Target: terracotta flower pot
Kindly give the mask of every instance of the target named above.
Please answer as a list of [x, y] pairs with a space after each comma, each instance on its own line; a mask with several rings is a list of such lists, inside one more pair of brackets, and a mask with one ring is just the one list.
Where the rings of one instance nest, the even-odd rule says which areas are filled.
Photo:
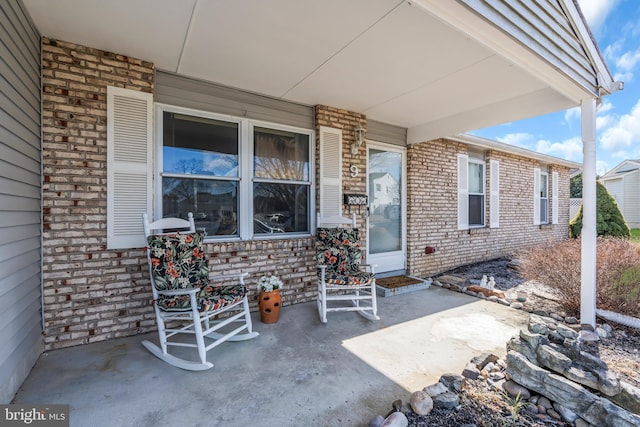
[[261, 318], [262, 323], [274, 323], [278, 321], [281, 304], [281, 297], [280, 293], [278, 289], [270, 292], [266, 292], [262, 291], [259, 297], [259, 307]]

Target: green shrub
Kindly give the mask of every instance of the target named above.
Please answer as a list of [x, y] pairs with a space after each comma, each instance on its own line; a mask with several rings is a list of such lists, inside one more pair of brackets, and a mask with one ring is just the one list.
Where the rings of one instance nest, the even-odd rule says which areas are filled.
[[[617, 203], [607, 190], [605, 186], [598, 181], [596, 184], [596, 206], [597, 216], [596, 218], [597, 236], [630, 237], [630, 230]], [[580, 236], [582, 230], [583, 220], [583, 205], [581, 205], [576, 217], [571, 220], [569, 226], [570, 237], [575, 238]]]
[[[640, 254], [637, 247], [626, 239], [600, 236], [597, 240], [596, 283], [596, 303], [599, 308], [637, 317], [640, 307]], [[562, 306], [568, 313], [578, 315], [580, 311], [581, 287], [581, 239], [569, 239], [556, 244], [536, 246], [523, 251], [517, 255], [522, 262], [520, 272], [526, 280], [536, 280], [556, 290]]]

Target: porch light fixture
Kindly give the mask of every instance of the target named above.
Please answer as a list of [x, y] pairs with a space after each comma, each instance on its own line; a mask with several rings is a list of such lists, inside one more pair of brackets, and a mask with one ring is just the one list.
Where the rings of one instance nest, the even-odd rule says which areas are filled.
[[362, 126], [358, 124], [354, 129], [354, 139], [355, 139], [351, 146], [351, 154], [353, 155], [357, 154], [359, 148], [362, 144], [364, 142], [365, 130]]

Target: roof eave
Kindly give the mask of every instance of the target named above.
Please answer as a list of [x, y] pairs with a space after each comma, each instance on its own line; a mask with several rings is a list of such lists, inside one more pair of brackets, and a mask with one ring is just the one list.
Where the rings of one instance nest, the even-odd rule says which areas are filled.
[[561, 5], [564, 9], [571, 24], [574, 28], [578, 37], [586, 52], [595, 70], [599, 92], [598, 97], [605, 96], [624, 89], [624, 82], [615, 80], [605, 62], [601, 52], [598, 47], [582, 13], [577, 0], [559, 0]]
[[459, 142], [477, 147], [499, 151], [537, 160], [544, 163], [564, 166], [570, 168], [581, 168], [583, 164], [536, 152], [525, 148], [524, 148], [468, 134], [460, 134], [446, 138], [454, 141]]

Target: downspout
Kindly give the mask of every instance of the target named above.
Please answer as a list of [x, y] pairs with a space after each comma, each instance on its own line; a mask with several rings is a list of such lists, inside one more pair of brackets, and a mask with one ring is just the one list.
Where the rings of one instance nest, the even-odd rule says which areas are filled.
[[596, 98], [582, 100], [581, 111], [581, 123], [583, 150], [583, 223], [581, 234], [581, 296], [580, 313], [581, 325], [591, 325], [595, 330], [596, 322], [596, 240], [597, 236], [596, 217]]

